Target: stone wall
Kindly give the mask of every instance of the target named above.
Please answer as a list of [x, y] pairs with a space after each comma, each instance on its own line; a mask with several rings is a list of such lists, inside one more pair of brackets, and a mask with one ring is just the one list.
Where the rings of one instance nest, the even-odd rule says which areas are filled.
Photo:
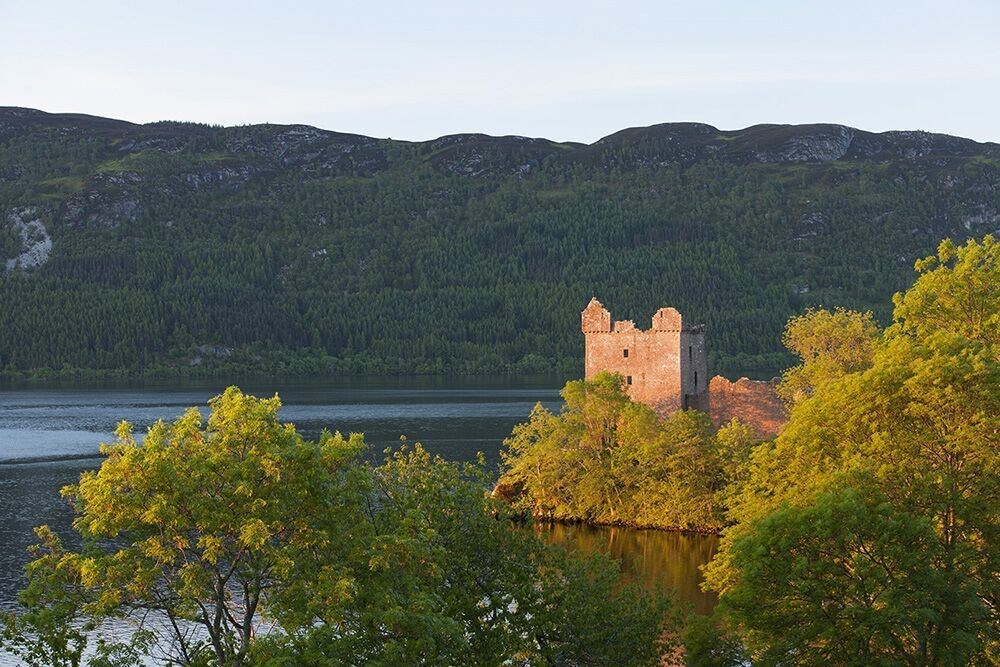
[[586, 376], [589, 380], [600, 371], [618, 372], [626, 378], [626, 389], [633, 400], [642, 402], [662, 411], [673, 411], [681, 408], [681, 372], [678, 353], [679, 345], [679, 332], [642, 331], [634, 328], [620, 328], [617, 322], [614, 331], [601, 335], [589, 335], [586, 346]]
[[708, 411], [715, 425], [720, 426], [735, 418], [754, 427], [759, 436], [766, 438], [773, 437], [787, 420], [787, 412], [783, 403], [776, 393], [777, 378], [770, 381], [753, 381], [745, 377], [733, 382], [721, 376], [716, 376], [711, 379], [708, 389]]

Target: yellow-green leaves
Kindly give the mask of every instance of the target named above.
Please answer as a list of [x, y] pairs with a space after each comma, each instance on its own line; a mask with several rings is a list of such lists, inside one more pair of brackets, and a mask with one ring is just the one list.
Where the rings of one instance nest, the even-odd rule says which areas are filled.
[[251, 550], [261, 549], [265, 544], [270, 536], [270, 532], [264, 522], [259, 519], [251, 519], [240, 527], [238, 540], [241, 545]]
[[[732, 498], [729, 516], [738, 523], [726, 532], [718, 558], [708, 567], [707, 578], [764, 662], [781, 662], [794, 653], [796, 664], [820, 664], [846, 652], [872, 663], [965, 664], [985, 656], [997, 642], [1000, 503], [1000, 246], [990, 237], [959, 247], [944, 241], [937, 256], [917, 263], [921, 275], [909, 290], [895, 298], [895, 323], [881, 337], [868, 337], [864, 317], [847, 313], [811, 313], [788, 330], [821, 331], [820, 341], [835, 341], [832, 352], [816, 352], [785, 379], [785, 387], [809, 387], [793, 398], [789, 422], [772, 446], [755, 450]], [[868, 339], [872, 352], [853, 358], [842, 351], [842, 341], [858, 346]], [[859, 564], [881, 565], [883, 571], [857, 575]], [[851, 610], [850, 625], [837, 620], [847, 612], [829, 608], [838, 604]], [[832, 360], [809, 370], [810, 362], [826, 355]], [[826, 604], [827, 622], [816, 616]]]
[[663, 418], [646, 405], [631, 401], [624, 390], [622, 376], [603, 373], [590, 380], [569, 382], [562, 392], [566, 403], [558, 416], [537, 405], [528, 422], [515, 427], [501, 454], [505, 468], [498, 489], [509, 489], [517, 496], [516, 505], [540, 517], [672, 528], [719, 529], [723, 521], [721, 493], [757, 441], [751, 432], [737, 423], [726, 428], [720, 444], [707, 414], [687, 410]]
[[867, 368], [871, 363], [879, 330], [871, 313], [859, 313], [838, 308], [833, 311], [821, 309], [810, 309], [803, 315], [791, 318], [787, 324], [783, 336], [783, 342], [788, 349], [802, 359], [802, 363], [785, 371], [778, 389], [779, 395], [790, 405], [797, 403], [811, 395], [817, 387], [854, 372]]
[[99, 470], [82, 474], [79, 484], [62, 490], [78, 512], [74, 525], [87, 540], [101, 540], [84, 554], [65, 552], [49, 533], [40, 534], [61, 557], [36, 562], [33, 573], [51, 577], [57, 568], [73, 566], [94, 614], [112, 615], [130, 609], [148, 609], [194, 620], [213, 638], [212, 650], [220, 664], [236, 664], [246, 649], [247, 634], [236, 632], [233, 625], [255, 624], [261, 610], [279, 616], [290, 579], [306, 577], [353, 547], [330, 541], [332, 535], [350, 535], [359, 523], [362, 494], [350, 471], [364, 445], [360, 436], [346, 440], [339, 436], [324, 436], [322, 443], [306, 442], [292, 426], [278, 422], [279, 399], [257, 399], [231, 387], [211, 401], [208, 421], [193, 407], [171, 423], [161, 421], [151, 426], [141, 444], [137, 443], [132, 426], [123, 421], [116, 430], [117, 440], [103, 449], [107, 457]]
[[213, 565], [217, 564], [219, 560], [225, 553], [225, 543], [222, 537], [216, 535], [209, 534], [198, 537], [197, 546], [201, 551], [202, 559]]
[[949, 240], [942, 241], [937, 255], [917, 262], [915, 267], [920, 275], [914, 287], [905, 293], [894, 295], [895, 315], [899, 331], [915, 334], [923, 338], [938, 334], [958, 335], [977, 342], [996, 351], [1000, 346], [1000, 244], [992, 235], [986, 235], [980, 243], [973, 239], [959, 248]]
[[[483, 463], [448, 463], [417, 446], [400, 448], [378, 466], [362, 463], [363, 437], [323, 433], [317, 443], [304, 440], [292, 425], [278, 423], [278, 398], [260, 400], [231, 388], [212, 401], [208, 421], [193, 409], [172, 423], [155, 423], [141, 444], [134, 442], [129, 425], [122, 425], [102, 467], [65, 491], [79, 515], [75, 525], [86, 541], [82, 552], [66, 551], [52, 531], [42, 530], [23, 602], [28, 611], [0, 623], [0, 639], [11, 637], [27, 651], [63, 651], [73, 660], [85, 642], [74, 621], [96, 624], [109, 617], [150, 612], [175, 632], [157, 651], [183, 649], [169, 657], [176, 664], [345, 664], [579, 664], [616, 655], [622, 664], [650, 664], [663, 634], [667, 597], [631, 585], [620, 587], [614, 562], [560, 560], [559, 552], [544, 548], [531, 531], [520, 530], [505, 520], [505, 509], [485, 494], [490, 480]], [[268, 637], [258, 635], [274, 622], [284, 630]], [[132, 650], [130, 664], [146, 661]]]

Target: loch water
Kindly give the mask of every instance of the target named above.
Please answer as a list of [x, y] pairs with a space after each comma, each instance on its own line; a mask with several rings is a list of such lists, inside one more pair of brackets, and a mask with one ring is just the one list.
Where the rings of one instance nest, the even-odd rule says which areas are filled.
[[[34, 541], [33, 526], [48, 524], [61, 534], [69, 535], [72, 516], [58, 489], [77, 480], [80, 472], [100, 466], [99, 443], [112, 441], [115, 425], [123, 419], [133, 423], [139, 433], [159, 419], [173, 419], [194, 405], [206, 412], [206, 401], [233, 382], [193, 381], [125, 386], [89, 384], [0, 385], [0, 608], [10, 608], [23, 581], [22, 568], [29, 558], [26, 549]], [[379, 378], [324, 380], [247, 380], [238, 383], [245, 392], [268, 396], [278, 393], [282, 398], [281, 420], [294, 422], [307, 437], [316, 437], [322, 429], [364, 433], [372, 456], [380, 456], [383, 449], [399, 444], [401, 436], [423, 443], [428, 450], [450, 459], [470, 460], [481, 450], [492, 468], [498, 464], [501, 444], [515, 424], [525, 420], [536, 403], [558, 410], [561, 378]], [[574, 525], [539, 528], [544, 538], [589, 551], [603, 551], [621, 560], [624, 575], [661, 582], [676, 591], [678, 598], [704, 614], [714, 605], [714, 597], [700, 590], [699, 567], [713, 556], [718, 540], [713, 536]]]

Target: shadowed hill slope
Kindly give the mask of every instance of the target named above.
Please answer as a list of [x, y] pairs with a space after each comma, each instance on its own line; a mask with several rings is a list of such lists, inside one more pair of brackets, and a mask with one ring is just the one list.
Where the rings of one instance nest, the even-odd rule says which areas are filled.
[[579, 372], [582, 343], [576, 319], [580, 309], [596, 293], [621, 317], [639, 317], [669, 303], [707, 326], [713, 371], [770, 373], [786, 362], [778, 340], [785, 318], [809, 305], [843, 305], [887, 315], [891, 293], [910, 282], [912, 261], [931, 252], [943, 237], [979, 236], [1000, 229], [1000, 146], [921, 132], [871, 133], [839, 125], [761, 125], [731, 132], [696, 123], [672, 123], [620, 131], [589, 145], [510, 136], [453, 135], [422, 143], [378, 139], [299, 125], [213, 126], [169, 121], [140, 125], [111, 119], [0, 107], [0, 370], [6, 374], [86, 369], [127, 374], [254, 370], [281, 372]]

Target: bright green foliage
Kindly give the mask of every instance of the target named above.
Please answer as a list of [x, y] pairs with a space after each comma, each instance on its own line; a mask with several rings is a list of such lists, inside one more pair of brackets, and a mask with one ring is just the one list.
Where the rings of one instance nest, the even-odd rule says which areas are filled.
[[[81, 664], [88, 644], [88, 634], [98, 628], [100, 618], [88, 618], [80, 611], [90, 598], [88, 592], [80, 587], [79, 561], [64, 549], [60, 538], [45, 525], [35, 530], [40, 542], [31, 549], [36, 559], [27, 566], [28, 587], [18, 596], [22, 607], [21, 613], [0, 612], [0, 647], [18, 658], [22, 664], [32, 667], [75, 667]], [[153, 645], [153, 634], [139, 628], [127, 642], [109, 642], [99, 637], [87, 662], [89, 667], [131, 667], [142, 662], [142, 658]]]
[[784, 345], [801, 359], [802, 363], [785, 371], [778, 389], [779, 394], [789, 405], [798, 402], [811, 395], [817, 386], [834, 380], [847, 374], [863, 370], [871, 365], [875, 341], [880, 331], [871, 313], [858, 313], [839, 308], [833, 311], [809, 309], [804, 315], [791, 318], [786, 326], [783, 337]]
[[928, 338], [939, 332], [948, 332], [979, 343], [995, 352], [1000, 346], [1000, 242], [988, 234], [981, 243], [971, 242], [959, 247], [949, 240], [942, 241], [937, 254], [915, 263], [921, 275], [916, 288], [894, 296], [896, 320], [903, 331], [920, 338]]
[[566, 405], [558, 416], [537, 405], [527, 423], [516, 426], [502, 453], [505, 468], [500, 484], [519, 493], [517, 505], [540, 517], [642, 526], [712, 530], [722, 527], [721, 492], [756, 442], [748, 428], [735, 422], [716, 434], [707, 415], [694, 411], [677, 412], [664, 419], [647, 406], [629, 400], [620, 375], [601, 373], [590, 380], [568, 382], [562, 393]]
[[129, 644], [103, 645], [92, 667], [133, 664], [142, 656], [164, 651], [181, 665], [601, 664], [610, 656], [627, 656], [626, 664], [652, 664], [667, 645], [661, 639], [676, 633], [665, 594], [621, 584], [616, 562], [585, 558], [542, 545], [532, 532], [516, 527], [489, 495], [484, 464], [455, 464], [431, 457], [420, 447], [402, 449], [376, 468], [364, 462], [362, 437], [323, 434], [317, 443], [304, 440], [291, 425], [278, 422], [279, 399], [257, 399], [232, 388], [213, 400], [207, 423], [194, 408], [172, 424], [156, 423], [140, 444], [124, 422], [99, 471], [83, 474], [78, 485], [64, 490], [79, 515], [73, 525], [85, 540], [82, 552], [68, 551], [46, 527], [38, 530], [42, 541], [28, 570], [29, 586], [21, 597], [24, 613], [5, 616], [0, 642], [31, 664], [79, 665], [88, 632], [109, 617], [154, 620], [172, 646], [143, 631]]
[[[628, 665], [659, 664], [659, 658], [675, 650], [674, 639], [679, 628], [678, 618], [671, 612], [670, 596], [658, 588], [644, 589], [638, 581], [623, 582], [617, 568], [609, 566], [608, 560], [596, 554], [589, 555], [557, 549], [548, 549], [544, 556], [539, 581], [543, 607], [534, 612], [536, 621], [533, 637], [539, 649], [526, 655], [522, 664], [575, 666], [580, 665]], [[661, 619], [660, 625], [650, 623], [650, 619]]]
[[[353, 469], [363, 441], [324, 434], [318, 443], [305, 442], [292, 426], [277, 422], [278, 399], [256, 399], [231, 388], [210, 402], [212, 413], [206, 425], [197, 409], [191, 409], [174, 423], [156, 422], [140, 446], [127, 422], [119, 425], [117, 442], [101, 449], [107, 457], [99, 471], [82, 473], [80, 483], [63, 491], [79, 514], [73, 525], [90, 547], [80, 554], [62, 551], [53, 542], [49, 559], [58, 559], [58, 569], [36, 560], [28, 573], [43, 580], [54, 571], [69, 570], [82, 591], [80, 614], [91, 618], [113, 617], [133, 609], [159, 611], [174, 629], [181, 661], [197, 663], [208, 653], [220, 664], [242, 664], [262, 614], [277, 616], [304, 595], [305, 576], [309, 577], [308, 598], [320, 598], [331, 608], [351, 597], [352, 576], [335, 565], [353, 539], [359, 492], [348, 493], [363, 481]], [[204, 641], [192, 639], [185, 631], [190, 622], [200, 627]]]
[[[796, 650], [795, 661], [813, 664], [868, 632], [876, 658], [890, 664], [964, 664], [997, 654], [1000, 588], [1000, 358], [996, 325], [1000, 311], [1000, 247], [992, 237], [957, 248], [943, 242], [938, 257], [917, 263], [921, 274], [911, 289], [896, 297], [896, 321], [877, 342], [871, 367], [815, 386], [813, 394], [793, 406], [791, 419], [773, 444], [753, 451], [749, 474], [732, 500], [731, 516], [738, 524], [726, 532], [721, 553], [707, 571], [710, 585], [721, 592], [723, 605], [763, 655], [790, 649], [785, 614], [793, 603], [809, 609], [830, 609], [837, 599], [852, 610], [850, 635], [841, 616], [813, 614]], [[830, 562], [858, 563], [875, 558], [885, 563], [884, 591], [871, 588], [872, 581], [853, 574], [826, 572]], [[922, 589], [926, 599], [918, 606], [914, 597]]]
[[87, 642], [85, 634], [93, 625], [76, 626], [77, 610], [82, 598], [71, 591], [80, 577], [76, 563], [64, 558], [65, 552], [59, 537], [45, 526], [35, 530], [40, 542], [31, 550], [36, 559], [27, 568], [29, 584], [19, 597], [26, 610], [24, 614], [2, 613], [0, 629], [0, 645], [15, 655], [24, 663], [31, 666], [73, 667], [79, 665]]
[[650, 665], [668, 646], [662, 634], [672, 628], [668, 595], [623, 583], [615, 562], [543, 546], [529, 530], [514, 530], [504, 514], [505, 508], [484, 494], [485, 475], [481, 466], [450, 463], [434, 458], [418, 447], [397, 452], [374, 471], [376, 494], [365, 515], [375, 534], [364, 555], [365, 572], [350, 614], [317, 626], [304, 626], [300, 633], [260, 644], [254, 660], [267, 664], [486, 665], [605, 664], [613, 655], [619, 664]]
[[291, 643], [299, 660], [310, 664], [316, 655], [339, 656], [338, 664], [475, 664], [480, 661], [497, 662], [528, 649], [524, 640], [531, 635], [532, 623], [525, 613], [536, 601], [534, 562], [541, 556], [541, 544], [526, 531], [512, 530], [511, 523], [494, 514], [495, 506], [484, 492], [487, 482], [482, 465], [448, 463], [418, 448], [398, 451], [373, 471], [374, 493], [360, 518], [372, 533], [359, 555], [359, 584], [349, 612], [336, 618], [324, 618], [319, 628], [303, 623], [300, 641]]

